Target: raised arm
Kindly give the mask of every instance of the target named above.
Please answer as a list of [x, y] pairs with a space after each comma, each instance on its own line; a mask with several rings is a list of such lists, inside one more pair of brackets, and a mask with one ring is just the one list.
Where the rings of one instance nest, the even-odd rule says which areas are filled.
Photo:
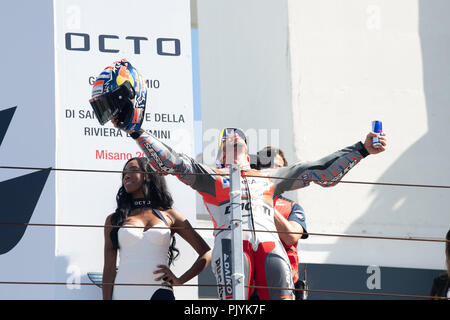
[[141, 129], [130, 134], [149, 159], [152, 167], [155, 171], [165, 174], [173, 174], [177, 176], [180, 181], [200, 192], [204, 192], [208, 193], [214, 191], [214, 185], [217, 172], [212, 168], [198, 162], [194, 159], [184, 154], [178, 153], [168, 146], [156, 138], [151, 134]]
[[324, 187], [328, 187], [333, 186], [339, 182], [345, 174], [364, 158], [370, 154], [374, 154], [379, 153], [385, 150], [386, 141], [384, 134], [379, 138], [384, 147], [378, 148], [371, 147], [371, 139], [375, 134], [369, 132], [364, 143], [360, 142], [331, 154], [319, 160], [312, 162], [300, 163], [300, 162], [284, 167], [269, 171], [269, 175], [275, 177], [284, 178], [282, 179], [272, 179], [276, 186], [274, 196], [280, 195], [284, 192], [304, 187], [309, 185], [311, 181]]

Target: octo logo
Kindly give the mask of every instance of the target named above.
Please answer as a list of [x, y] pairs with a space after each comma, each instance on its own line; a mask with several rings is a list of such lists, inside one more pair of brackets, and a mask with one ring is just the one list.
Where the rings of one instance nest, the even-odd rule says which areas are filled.
[[[69, 32], [65, 34], [65, 46], [66, 50], [75, 51], [91, 51], [91, 36], [87, 33], [77, 33]], [[156, 38], [156, 42], [155, 46], [157, 54], [163, 56], [180, 56], [181, 52], [181, 46], [180, 39], [174, 38]], [[99, 52], [108, 53], [117, 53], [121, 50], [115, 46], [118, 44], [122, 44], [118, 35], [111, 35], [101, 34], [97, 37], [98, 41], [98, 48]], [[141, 54], [141, 43], [144, 43], [149, 40], [147, 37], [139, 36], [124, 36], [125, 40], [129, 41], [130, 46], [133, 46], [134, 54]]]

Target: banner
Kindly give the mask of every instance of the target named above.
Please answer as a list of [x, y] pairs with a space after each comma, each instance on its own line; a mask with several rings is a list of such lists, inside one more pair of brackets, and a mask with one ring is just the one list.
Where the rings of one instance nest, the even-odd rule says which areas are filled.
[[[122, 171], [127, 159], [145, 156], [133, 139], [114, 127], [110, 122], [102, 126], [98, 122], [88, 101], [91, 97], [92, 86], [103, 69], [117, 60], [126, 58], [142, 75], [148, 90], [146, 112], [142, 128], [150, 132], [165, 143], [186, 154], [193, 155], [193, 117], [192, 74], [189, 1], [184, 0], [170, 1], [119, 1], [102, 0], [93, 2], [81, 1], [54, 1], [55, 22], [56, 108], [56, 164], [57, 168]], [[63, 224], [80, 224], [103, 225], [107, 216], [116, 209], [115, 197], [121, 184], [121, 173], [87, 172], [69, 172], [56, 173], [56, 222]], [[56, 233], [56, 256], [66, 258], [66, 276], [72, 277], [73, 291], [69, 296], [78, 295], [80, 291], [88, 292], [83, 297], [98, 295], [98, 288], [81, 288], [75, 283], [88, 281], [87, 272], [102, 272], [104, 234], [102, 228], [59, 228]], [[195, 219], [195, 203], [194, 192], [172, 177], [168, 177], [168, 184], [175, 201], [175, 207], [190, 220]], [[190, 260], [189, 247], [185, 251], [180, 244], [181, 260], [176, 262], [182, 270]], [[189, 296], [196, 295], [196, 288]]]
[[[141, 74], [149, 91], [143, 128], [180, 152], [193, 156], [193, 103], [189, 0], [163, 1], [151, 0], [109, 1], [56, 0], [52, 1], [21, 1], [5, 4], [0, 24], [3, 38], [9, 45], [4, 49], [5, 65], [3, 70], [8, 76], [1, 80], [2, 86], [9, 95], [3, 95], [0, 107], [0, 151], [3, 166], [23, 166], [35, 168], [55, 168], [59, 170], [2, 170], [0, 184], [2, 205], [1, 222], [50, 224], [46, 226], [0, 226], [0, 281], [57, 282], [67, 285], [10, 285], [0, 292], [1, 299], [102, 299], [101, 288], [80, 284], [91, 283], [88, 273], [101, 273], [103, 268], [104, 226], [106, 217], [114, 211], [116, 206], [115, 198], [121, 183], [121, 171], [129, 158], [144, 156], [135, 141], [108, 123], [102, 127], [95, 117], [89, 102], [94, 81], [103, 69], [117, 60], [126, 58]], [[174, 208], [195, 224], [195, 193], [173, 177], [167, 177], [169, 188], [175, 201]], [[181, 239], [177, 244], [182, 256], [175, 263], [174, 273], [179, 276], [190, 267], [196, 258], [195, 251]], [[197, 287], [175, 288], [176, 299], [197, 297]], [[90, 225], [95, 227], [55, 227], [53, 224]], [[12, 31], [10, 25], [18, 25]]]

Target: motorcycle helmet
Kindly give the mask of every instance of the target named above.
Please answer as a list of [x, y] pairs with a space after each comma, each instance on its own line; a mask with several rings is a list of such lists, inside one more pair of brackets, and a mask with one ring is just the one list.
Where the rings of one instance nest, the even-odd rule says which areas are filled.
[[105, 68], [96, 79], [92, 89], [92, 97], [89, 101], [100, 124], [104, 125], [116, 115], [118, 115], [118, 127], [125, 130], [136, 131], [140, 129], [144, 117], [147, 94], [147, 88], [142, 77], [138, 72], [126, 59], [122, 59]]

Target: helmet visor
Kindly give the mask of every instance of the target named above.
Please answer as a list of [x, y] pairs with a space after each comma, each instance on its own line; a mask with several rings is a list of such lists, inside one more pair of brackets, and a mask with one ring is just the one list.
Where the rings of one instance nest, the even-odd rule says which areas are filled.
[[89, 101], [100, 124], [103, 125], [113, 118], [116, 114], [127, 108], [131, 108], [134, 106], [130, 103], [130, 99], [133, 99], [135, 95], [134, 89], [128, 81], [127, 81], [115, 90], [104, 94], [100, 96], [90, 99]]

